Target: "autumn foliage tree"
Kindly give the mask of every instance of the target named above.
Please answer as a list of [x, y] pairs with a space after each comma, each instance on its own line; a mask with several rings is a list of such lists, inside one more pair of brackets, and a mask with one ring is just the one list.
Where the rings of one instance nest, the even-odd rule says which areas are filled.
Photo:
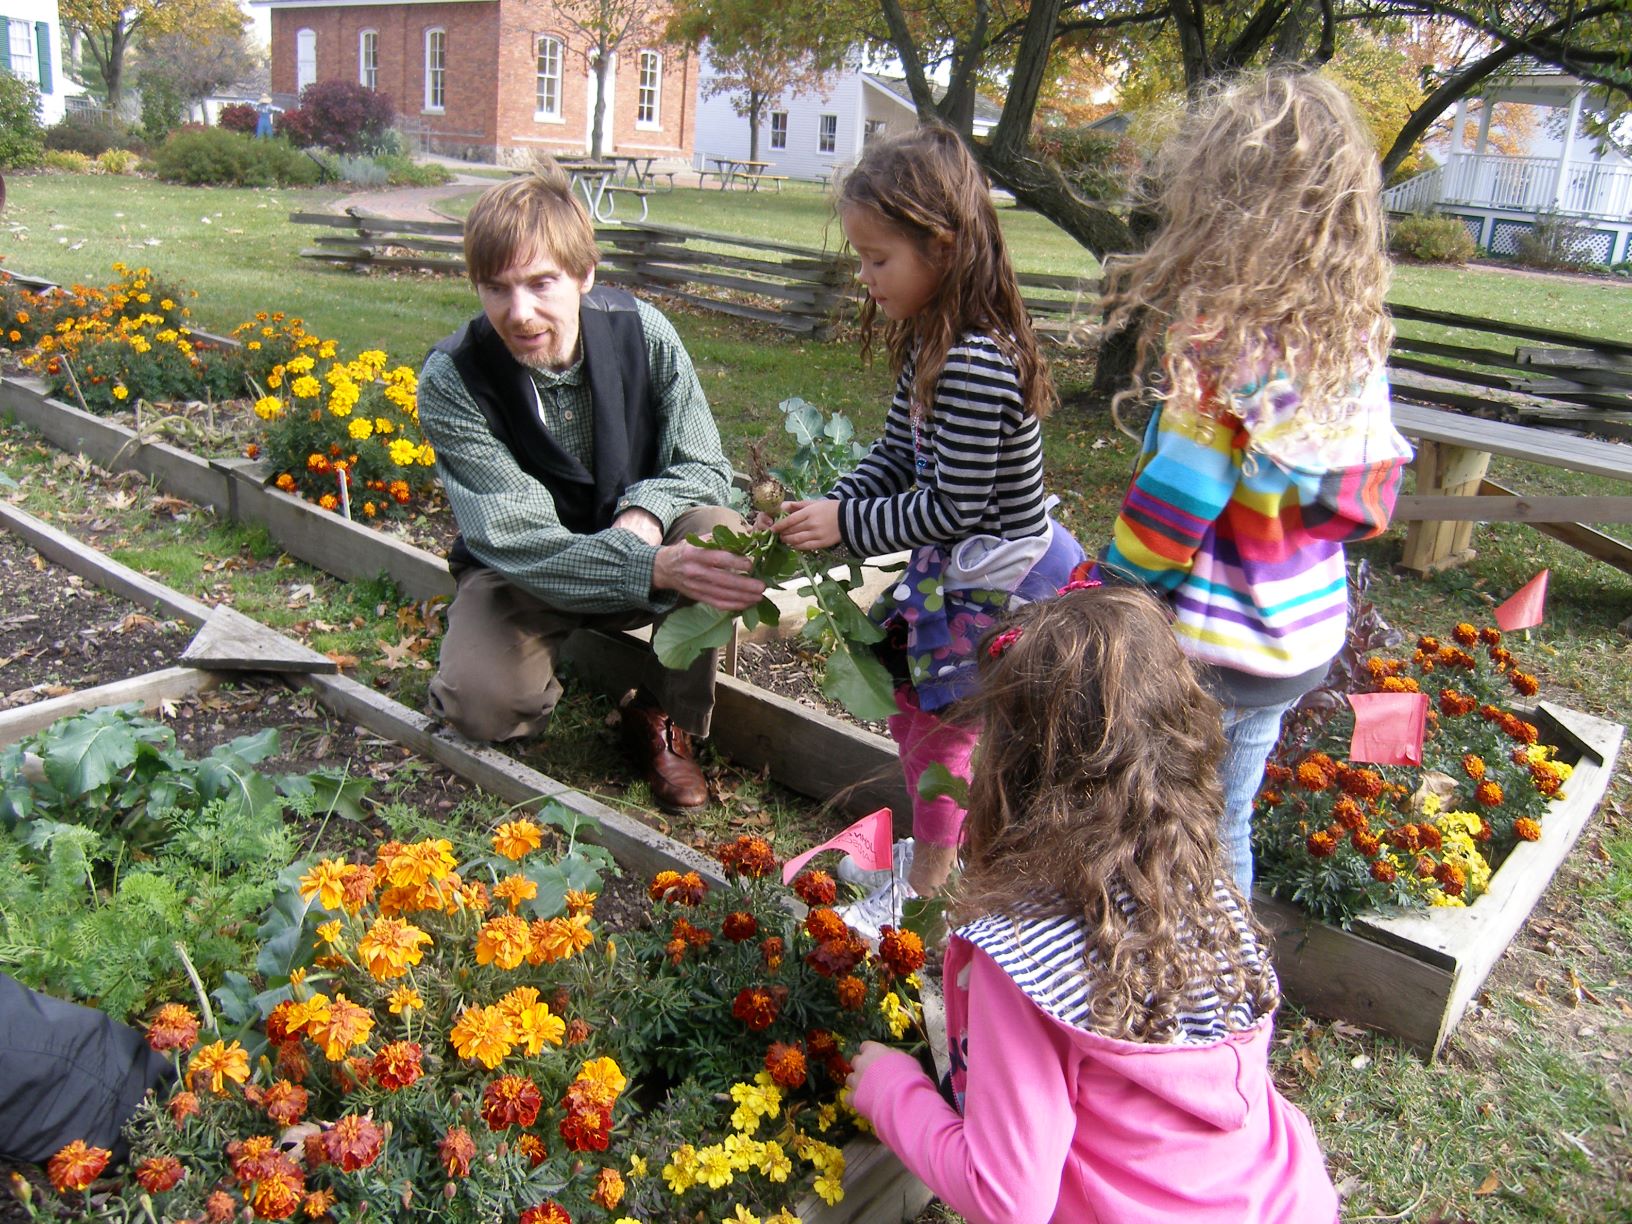
[[82, 46], [103, 83], [108, 106], [116, 109], [123, 97], [128, 56], [142, 38], [181, 32], [200, 38], [243, 32], [246, 19], [235, 0], [59, 0], [58, 9], [62, 24], [80, 36]]
[[666, 9], [652, 0], [557, 0], [556, 11], [566, 24], [578, 32], [587, 44], [584, 53], [587, 65], [595, 74], [596, 88], [591, 127], [591, 157], [603, 156], [603, 127], [608, 95], [608, 82], [614, 58], [623, 47], [657, 44], [664, 39], [668, 17]]

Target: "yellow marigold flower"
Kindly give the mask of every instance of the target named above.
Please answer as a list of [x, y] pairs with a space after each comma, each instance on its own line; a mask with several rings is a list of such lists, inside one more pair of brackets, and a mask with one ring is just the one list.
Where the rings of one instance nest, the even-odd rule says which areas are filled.
[[902, 1038], [913, 1021], [913, 1014], [901, 1001], [895, 992], [886, 992], [880, 1004], [880, 1010], [893, 1036], [897, 1039]]
[[649, 1171], [647, 1159], [638, 1153], [629, 1157], [629, 1169], [628, 1176], [633, 1179], [647, 1176]]
[[527, 923], [516, 915], [506, 914], [487, 921], [480, 929], [476, 944], [476, 957], [479, 965], [496, 964], [499, 968], [507, 970], [515, 969], [525, 961], [532, 946], [531, 936]]
[[340, 943], [342, 924], [341, 920], [334, 920], [317, 925], [316, 934], [323, 943], [333, 945]]
[[735, 1204], [733, 1214], [722, 1218], [722, 1224], [761, 1224], [760, 1219], [741, 1204]]
[[[322, 388], [319, 382], [308, 374], [304, 374], [295, 379], [291, 385], [291, 392], [298, 398], [313, 398], [321, 393]], [[290, 362], [290, 368], [294, 369], [294, 362]]]
[[366, 440], [373, 434], [373, 424], [368, 418], [358, 417], [351, 420], [348, 425], [348, 434], [352, 439], [361, 441]]
[[376, 980], [386, 981], [405, 975], [411, 966], [422, 962], [423, 947], [432, 943], [432, 938], [427, 932], [401, 919], [387, 917], [378, 920], [357, 944], [357, 955], [364, 967]]
[[816, 1194], [822, 1198], [830, 1207], [843, 1200], [844, 1192], [839, 1177], [822, 1174], [816, 1177], [812, 1187]]
[[690, 1152], [690, 1145], [683, 1145], [671, 1162], [664, 1165], [662, 1175], [671, 1192], [677, 1196], [683, 1195], [696, 1184], [695, 1165], [694, 1155], [689, 1165], [679, 1164], [680, 1152]]
[[332, 340], [323, 340], [319, 346], [318, 351], [318, 356], [323, 359], [332, 359], [337, 351], [337, 343]]
[[510, 1022], [498, 1007], [468, 1007], [461, 1013], [450, 1034], [450, 1040], [460, 1057], [479, 1061], [491, 1071], [511, 1052], [515, 1042], [514, 1031]]
[[414, 443], [404, 438], [396, 438], [388, 446], [388, 453], [392, 462], [400, 467], [412, 466], [418, 450]]
[[458, 864], [453, 856], [451, 842], [445, 839], [427, 839], [422, 841], [399, 847], [390, 857], [386, 867], [386, 875], [392, 885], [400, 887], [419, 887], [432, 880], [440, 881], [446, 878]]
[[165, 298], [160, 300], [160, 308], [167, 312], [174, 310], [176, 304], [171, 298]]
[[495, 852], [514, 861], [521, 861], [528, 853], [541, 847], [542, 841], [542, 831], [539, 825], [527, 818], [501, 823], [493, 834], [492, 842]]
[[395, 431], [395, 426], [389, 418], [383, 417], [376, 417], [373, 422], [374, 432], [382, 436], [387, 436]]
[[208, 1091], [218, 1094], [225, 1093], [227, 1079], [243, 1085], [248, 1079], [250, 1074], [247, 1051], [235, 1040], [228, 1045], [219, 1040], [196, 1051], [189, 1061], [185, 1081], [190, 1090], [199, 1090], [199, 1079], [206, 1079]]
[[288, 372], [299, 374], [309, 373], [315, 366], [315, 360], [308, 354], [302, 353], [296, 355], [287, 362], [285, 367]]
[[819, 1108], [816, 1115], [816, 1122], [818, 1130], [822, 1133], [826, 1133], [837, 1122], [838, 1107], [830, 1101]]
[[772, 1215], [765, 1217], [764, 1224], [802, 1224], [801, 1218], [786, 1209], [782, 1208]]
[[399, 1015], [408, 1010], [424, 1010], [424, 1003], [419, 991], [412, 986], [399, 986], [391, 991], [388, 997], [389, 1010], [392, 1014]]
[[734, 1175], [729, 1157], [720, 1145], [711, 1145], [699, 1150], [697, 1154], [697, 1180], [712, 1189], [716, 1190], [734, 1182]]
[[763, 1145], [750, 1137], [735, 1133], [726, 1136], [722, 1141], [721, 1145], [728, 1157], [735, 1172], [746, 1172], [757, 1166], [761, 1158]]
[[121, 401], [125, 400], [129, 395], [129, 391], [122, 383], [113, 388], [112, 393], [115, 399]]
[[759, 1172], [769, 1180], [776, 1183], [785, 1183], [793, 1172], [793, 1164], [780, 1143], [769, 1141], [762, 1145], [759, 1166]]
[[515, 912], [522, 902], [536, 898], [538, 891], [536, 882], [521, 875], [510, 875], [497, 883], [492, 891], [495, 898], [506, 902], [511, 912]]
[[341, 908], [347, 864], [337, 859], [326, 859], [321, 861], [300, 878], [299, 885], [300, 895], [304, 901], [310, 902], [315, 896], [325, 909], [336, 910]]
[[592, 914], [598, 894], [582, 890], [570, 889], [565, 894], [564, 902], [570, 915], [586, 914]]
[[610, 1057], [600, 1057], [586, 1061], [579, 1071], [575, 1082], [590, 1089], [589, 1098], [598, 1104], [611, 1105], [627, 1086], [627, 1078], [615, 1060]]
[[275, 396], [263, 396], [254, 403], [254, 411], [258, 417], [264, 420], [270, 420], [275, 419], [282, 415], [283, 409], [281, 399]]
[[426, 467], [432, 467], [435, 463], [435, 453], [433, 448], [429, 443], [425, 443], [417, 449], [415, 458], [420, 465]]

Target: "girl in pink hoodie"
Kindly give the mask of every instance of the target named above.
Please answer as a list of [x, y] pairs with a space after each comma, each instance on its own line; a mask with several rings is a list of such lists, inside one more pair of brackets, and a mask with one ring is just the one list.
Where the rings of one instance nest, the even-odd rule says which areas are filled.
[[1262, 933], [1221, 864], [1218, 841], [1220, 713], [1177, 645], [1162, 607], [1137, 589], [1073, 583], [1059, 599], [1028, 605], [982, 645], [977, 716], [984, 727], [965, 825], [965, 869], [954, 898], [944, 976], [951, 1069], [945, 1097], [912, 1057], [871, 1042], [860, 1047], [850, 1082], [854, 1104], [910, 1169], [971, 1223], [1182, 1221], [1186, 1224], [1324, 1224], [1337, 1218], [1337, 1198], [1308, 1120], [1276, 1091], [1266, 1068], [1278, 988]]

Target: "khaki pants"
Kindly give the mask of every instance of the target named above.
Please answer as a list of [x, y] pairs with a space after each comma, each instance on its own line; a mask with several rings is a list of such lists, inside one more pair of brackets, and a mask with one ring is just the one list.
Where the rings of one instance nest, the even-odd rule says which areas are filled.
[[[543, 733], [563, 691], [556, 673], [559, 650], [569, 634], [578, 629], [625, 630], [652, 623], [656, 617], [644, 610], [610, 613], [576, 613], [555, 609], [486, 567], [460, 570], [441, 649], [439, 671], [430, 686], [430, 710], [467, 738], [478, 741], [503, 741]], [[665, 668], [649, 653], [641, 683], [679, 728], [695, 736], [706, 736], [710, 728], [719, 651], [707, 651], [682, 672]], [[736, 511], [705, 505], [688, 510], [677, 519], [665, 537], [665, 544], [680, 542], [688, 535], [708, 536], [720, 523], [740, 532], [746, 527]]]

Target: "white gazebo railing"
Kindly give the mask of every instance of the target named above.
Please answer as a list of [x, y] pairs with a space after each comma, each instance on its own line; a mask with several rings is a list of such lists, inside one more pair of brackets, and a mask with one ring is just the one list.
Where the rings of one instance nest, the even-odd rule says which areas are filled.
[[1446, 165], [1417, 176], [1384, 192], [1385, 207], [1394, 212], [1413, 212], [1444, 204], [1527, 213], [1554, 211], [1569, 215], [1613, 221], [1632, 220], [1632, 168], [1572, 160], [1561, 168], [1557, 158], [1461, 154], [1452, 157]]

